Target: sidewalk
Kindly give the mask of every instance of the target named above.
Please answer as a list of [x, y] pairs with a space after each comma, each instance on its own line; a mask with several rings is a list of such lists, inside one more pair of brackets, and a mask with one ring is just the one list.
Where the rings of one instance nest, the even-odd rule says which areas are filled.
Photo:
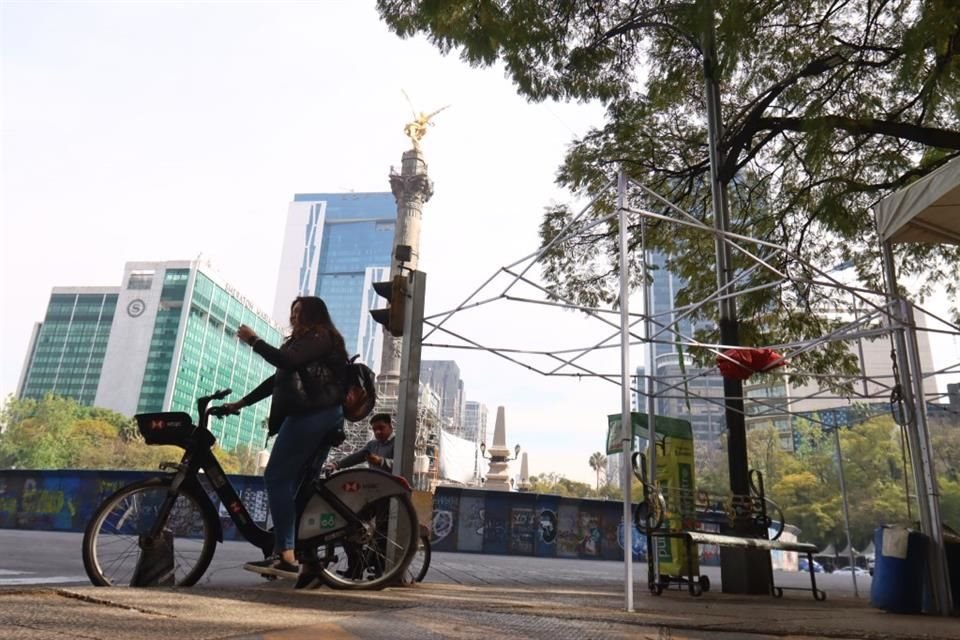
[[243, 588], [141, 589], [80, 587], [72, 588], [0, 589], [0, 638], [21, 640], [63, 640], [67, 638], [152, 640], [195, 639], [262, 639], [267, 640], [338, 639], [389, 640], [448, 638], [542, 638], [547, 640], [613, 638], [757, 640], [763, 638], [955, 639], [960, 637], [960, 618], [893, 615], [872, 609], [862, 600], [836, 598], [817, 603], [806, 594], [792, 593], [779, 600], [763, 596], [734, 596], [711, 592], [698, 599], [676, 590], [657, 598], [641, 588], [635, 591], [635, 612], [625, 612], [623, 591], [608, 584], [539, 586], [535, 589], [497, 585], [429, 584], [371, 592], [342, 592], [323, 588], [312, 591], [293, 591], [289, 582], [281, 581]]

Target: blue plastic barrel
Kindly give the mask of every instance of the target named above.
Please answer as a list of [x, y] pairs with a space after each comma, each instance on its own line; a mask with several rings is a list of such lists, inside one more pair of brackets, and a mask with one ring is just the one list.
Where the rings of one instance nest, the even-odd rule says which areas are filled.
[[921, 613], [923, 605], [924, 582], [927, 571], [927, 556], [928, 538], [920, 532], [897, 526], [883, 526], [875, 530], [874, 543], [876, 551], [874, 574], [871, 587], [870, 602], [873, 607], [896, 613]]

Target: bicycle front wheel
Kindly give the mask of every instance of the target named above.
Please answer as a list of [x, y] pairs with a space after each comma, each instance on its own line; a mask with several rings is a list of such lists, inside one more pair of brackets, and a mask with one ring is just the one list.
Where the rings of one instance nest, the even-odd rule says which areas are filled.
[[421, 535], [418, 540], [418, 544], [417, 549], [406, 571], [407, 582], [422, 582], [426, 575], [429, 568], [431, 557], [431, 550], [429, 536], [425, 535]]
[[[95, 586], [125, 586], [131, 584], [141, 552], [139, 538], [150, 531], [167, 496], [171, 478], [152, 478], [125, 486], [107, 498], [94, 514], [85, 531], [83, 541], [83, 560], [86, 573]], [[212, 508], [204, 508], [206, 496], [196, 495], [192, 489], [182, 486], [163, 528], [173, 537], [174, 585], [189, 586], [197, 582], [209, 566], [215, 551], [217, 524]]]
[[417, 551], [419, 535], [419, 525], [414, 507], [408, 495], [404, 494], [383, 497], [368, 504], [357, 515], [363, 522], [363, 527], [327, 545], [324, 566], [319, 575], [322, 581], [332, 588], [341, 589], [377, 589], [399, 582]]

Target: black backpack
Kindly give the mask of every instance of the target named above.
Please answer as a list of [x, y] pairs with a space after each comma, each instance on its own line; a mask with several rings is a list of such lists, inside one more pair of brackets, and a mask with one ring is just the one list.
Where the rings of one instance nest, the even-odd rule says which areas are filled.
[[344, 399], [342, 403], [342, 409], [344, 417], [347, 421], [356, 422], [363, 420], [371, 414], [375, 406], [377, 397], [376, 386], [376, 374], [366, 364], [356, 361], [359, 355], [354, 355], [346, 364], [342, 378], [344, 393]]

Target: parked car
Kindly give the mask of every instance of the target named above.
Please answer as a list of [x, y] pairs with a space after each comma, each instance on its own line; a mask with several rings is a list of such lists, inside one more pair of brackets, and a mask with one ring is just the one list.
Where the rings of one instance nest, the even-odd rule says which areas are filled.
[[835, 574], [846, 575], [853, 571], [856, 576], [870, 576], [869, 571], [860, 567], [852, 567], [847, 566], [836, 569]]
[[[806, 558], [800, 558], [799, 561], [798, 570], [803, 572], [809, 571], [809, 567], [808, 562]], [[822, 573], [824, 570], [822, 565], [814, 559], [813, 564], [813, 569], [814, 573]]]

